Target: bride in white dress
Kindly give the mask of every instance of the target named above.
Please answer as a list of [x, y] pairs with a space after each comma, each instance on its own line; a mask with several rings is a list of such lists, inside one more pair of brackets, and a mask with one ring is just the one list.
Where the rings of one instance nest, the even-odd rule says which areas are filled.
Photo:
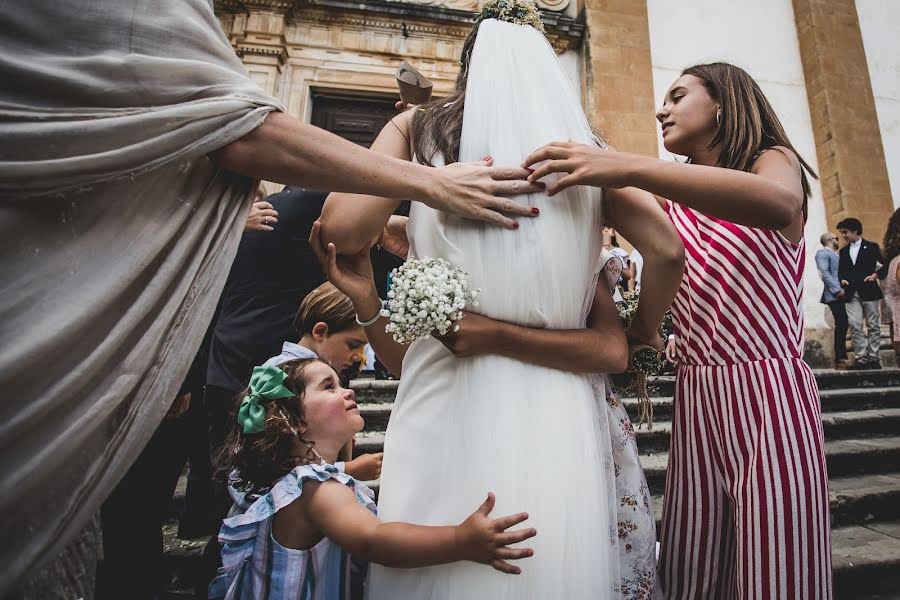
[[[367, 584], [369, 600], [426, 599], [601, 599], [623, 597], [622, 584], [635, 574], [620, 572], [616, 477], [610, 432], [620, 425], [609, 421], [607, 379], [590, 373], [624, 366], [624, 338], [606, 285], [595, 293], [602, 242], [601, 190], [576, 186], [550, 199], [540, 192], [514, 198], [535, 207], [540, 217], [520, 220], [515, 231], [464, 221], [413, 202], [408, 228], [410, 258], [443, 257], [468, 273], [470, 287], [482, 289], [477, 312], [491, 319], [516, 324], [526, 333], [505, 338], [504, 348], [486, 339], [487, 347], [456, 356], [437, 338], [416, 342], [407, 349], [391, 342], [383, 331], [383, 319], [366, 330], [383, 363], [402, 365], [402, 377], [387, 432], [379, 502], [379, 519], [437, 525], [460, 522], [491, 490], [496, 494], [498, 514], [526, 510], [539, 534], [533, 540], [534, 556], [518, 564], [523, 573], [513, 577], [471, 562], [405, 571], [372, 565]], [[478, 24], [464, 47], [456, 98], [424, 107], [434, 113], [409, 111], [388, 124], [372, 149], [438, 166], [448, 154], [453, 161], [470, 162], [490, 156], [497, 165], [518, 165], [534, 149], [554, 139], [597, 143], [575, 93], [546, 38], [535, 27], [488, 18]], [[374, 239], [398, 203], [385, 199], [331, 195], [323, 212], [323, 235], [349, 254], [360, 251], [352, 244]], [[652, 518], [648, 506], [640, 552], [645, 578], [641, 585], [652, 587]], [[435, 115], [451, 113], [463, 109], [462, 132], [442, 131]], [[659, 211], [641, 225], [667, 227], [665, 216]], [[591, 329], [604, 331], [607, 346], [580, 334]], [[535, 358], [527, 346], [540, 335], [544, 355]], [[367, 308], [356, 307], [361, 319], [376, 313], [377, 299]], [[537, 11], [522, 0], [508, 0], [507, 5], [522, 7]], [[631, 466], [644, 484], [635, 452]]]

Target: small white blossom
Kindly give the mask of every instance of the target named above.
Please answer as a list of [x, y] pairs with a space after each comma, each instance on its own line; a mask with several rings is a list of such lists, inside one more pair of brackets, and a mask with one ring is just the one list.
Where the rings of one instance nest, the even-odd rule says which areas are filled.
[[469, 290], [464, 271], [443, 259], [426, 258], [418, 260], [411, 260], [392, 272], [392, 282], [384, 310], [389, 319], [386, 329], [400, 343], [406, 343], [427, 338], [435, 331], [443, 335], [449, 330], [453, 322], [463, 317], [462, 312], [468, 304], [473, 304], [479, 290]]

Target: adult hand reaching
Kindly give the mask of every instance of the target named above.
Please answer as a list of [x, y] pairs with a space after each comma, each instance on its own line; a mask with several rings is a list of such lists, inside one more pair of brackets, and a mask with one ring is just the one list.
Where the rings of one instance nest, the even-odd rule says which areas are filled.
[[531, 182], [535, 182], [544, 177], [553, 173], [566, 174], [548, 188], [548, 195], [552, 196], [573, 185], [588, 185], [607, 188], [620, 188], [628, 186], [631, 170], [639, 157], [592, 145], [588, 145], [571, 142], [553, 142], [538, 149], [526, 158], [521, 166], [528, 168], [538, 163], [543, 163], [527, 178]]
[[426, 205], [435, 209], [464, 218], [488, 222], [510, 229], [518, 229], [518, 222], [505, 215], [536, 217], [540, 210], [499, 196], [541, 192], [545, 187], [543, 183], [525, 181], [531, 171], [520, 167], [492, 167], [493, 159], [488, 157], [481, 161], [473, 163], [456, 163], [434, 170], [434, 177]]
[[[329, 281], [340, 291], [347, 295], [355, 307], [359, 308], [368, 299], [374, 295], [377, 304], [377, 295], [370, 255], [370, 248], [366, 248], [354, 255], [337, 255], [336, 245], [329, 243], [326, 247], [321, 240], [321, 223], [317, 220], [313, 225], [309, 239], [309, 243], [314, 254], [322, 266]], [[368, 314], [360, 315], [366, 319], [375, 314], [372, 310], [372, 315]]]
[[389, 219], [382, 233], [379, 243], [383, 249], [400, 258], [406, 260], [409, 250], [409, 242], [406, 229], [409, 219], [408, 217], [397, 215], [392, 215]]
[[264, 200], [259, 200], [254, 202], [244, 227], [244, 232], [255, 231], [273, 231], [272, 225], [278, 222], [278, 214], [273, 205]]

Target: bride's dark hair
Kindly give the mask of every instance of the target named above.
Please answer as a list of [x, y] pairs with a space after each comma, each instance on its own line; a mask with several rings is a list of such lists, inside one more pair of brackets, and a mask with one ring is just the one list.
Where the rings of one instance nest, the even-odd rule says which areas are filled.
[[433, 162], [435, 155], [443, 155], [446, 164], [458, 162], [460, 142], [467, 84], [469, 63], [481, 21], [478, 21], [464, 41], [460, 59], [460, 70], [456, 81], [454, 93], [447, 97], [435, 99], [417, 108], [412, 120], [411, 129], [411, 142], [418, 162], [428, 166], [434, 166]]
[[[454, 92], [450, 96], [432, 100], [416, 108], [411, 123], [411, 143], [418, 162], [424, 165], [433, 167], [434, 158], [438, 155], [443, 156], [445, 165], [458, 162], [470, 60], [480, 26], [483, 21], [479, 20], [465, 39], [460, 56], [460, 70], [456, 80]], [[600, 136], [594, 133], [595, 143], [602, 147], [607, 147], [607, 142]]]

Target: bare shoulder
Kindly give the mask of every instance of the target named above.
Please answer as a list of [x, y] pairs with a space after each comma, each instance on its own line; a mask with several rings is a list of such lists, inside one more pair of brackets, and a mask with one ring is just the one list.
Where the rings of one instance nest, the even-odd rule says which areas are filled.
[[404, 134], [408, 135], [411, 128], [412, 121], [416, 109], [414, 108], [405, 111], [393, 117], [391, 120]]
[[751, 172], [757, 173], [761, 170], [775, 166], [783, 167], [789, 166], [798, 173], [801, 171], [801, 164], [796, 154], [789, 148], [782, 146], [774, 146], [762, 152], [752, 166]]

